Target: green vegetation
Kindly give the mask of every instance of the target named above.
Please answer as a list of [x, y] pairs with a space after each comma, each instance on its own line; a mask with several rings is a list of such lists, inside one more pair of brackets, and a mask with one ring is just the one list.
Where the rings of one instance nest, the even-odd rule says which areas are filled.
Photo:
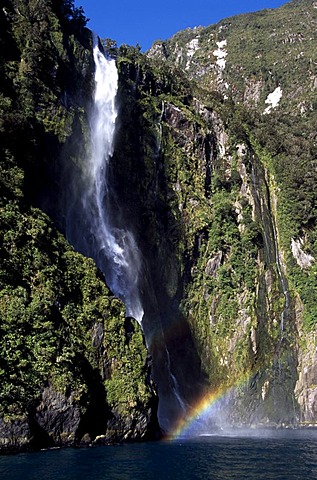
[[[291, 1], [278, 9], [242, 15], [223, 20], [217, 25], [180, 32], [164, 43], [160, 42], [153, 46], [150, 55], [168, 64], [178, 64], [198, 85], [197, 95], [205, 102], [210, 98], [210, 89], [219, 92], [226, 98], [221, 108], [221, 115], [233, 136], [253, 146], [259, 155], [273, 180], [272, 197], [277, 197], [276, 223], [278, 228], [280, 246], [283, 250], [292, 285], [298, 292], [305, 305], [306, 326], [313, 328], [317, 320], [316, 312], [312, 305], [316, 304], [314, 267], [305, 271], [297, 265], [290, 250], [292, 239], [304, 239], [305, 252], [316, 258], [316, 200], [315, 196], [316, 172], [316, 134], [315, 130], [316, 116], [316, 40], [317, 13], [312, 0]], [[282, 90], [282, 97], [277, 108], [268, 115], [262, 115], [267, 97], [279, 85]], [[214, 66], [217, 43], [225, 40], [226, 66], [222, 74]], [[191, 57], [187, 57], [188, 46], [194, 38], [197, 42], [197, 49]], [[232, 100], [241, 104], [234, 106]]]
[[[1, 209], [1, 254], [3, 261], [1, 275], [1, 415], [22, 415], [29, 411], [39, 400], [41, 389], [51, 381], [63, 393], [68, 389], [78, 391], [79, 398], [85, 391], [85, 381], [74, 364], [75, 356], [80, 355], [93, 359], [96, 367], [97, 351], [93, 352], [91, 342], [91, 331], [95, 322], [103, 321], [112, 314], [113, 308], [107, 298], [109, 294], [101, 279], [97, 279], [96, 270], [91, 260], [86, 260], [71, 250], [61, 235], [56, 232], [48, 218], [38, 210], [32, 209], [22, 213], [16, 205], [10, 203]], [[109, 305], [99, 305], [103, 302]]]
[[144, 339], [141, 329], [134, 324], [131, 320], [127, 319], [125, 323], [120, 325], [117, 320], [113, 321], [106, 326], [105, 335], [109, 342], [108, 350], [107, 352], [113, 363], [111, 376], [106, 382], [107, 398], [109, 403], [119, 414], [129, 416], [134, 410], [141, 409], [150, 404], [152, 392], [146, 385], [146, 375], [147, 353], [144, 344]]
[[[78, 402], [86, 409], [89, 403], [90, 381], [86, 376], [85, 365], [90, 365], [92, 371], [98, 372], [105, 385], [109, 407], [123, 417], [143, 409], [150, 404], [152, 392], [147, 381], [147, 354], [140, 328], [132, 324], [127, 327], [121, 302], [111, 296], [91, 259], [86, 259], [71, 249], [46, 216], [39, 210], [31, 208], [22, 213], [16, 204], [10, 203], [1, 209], [1, 256], [3, 262], [0, 274], [1, 355], [0, 366], [1, 385], [0, 392], [0, 415], [9, 418], [24, 415], [32, 410], [39, 402], [42, 389], [50, 384], [58, 391], [64, 394], [75, 393]], [[108, 366], [105, 372], [104, 365], [106, 358]], [[96, 331], [101, 332], [101, 337], [96, 336]]]

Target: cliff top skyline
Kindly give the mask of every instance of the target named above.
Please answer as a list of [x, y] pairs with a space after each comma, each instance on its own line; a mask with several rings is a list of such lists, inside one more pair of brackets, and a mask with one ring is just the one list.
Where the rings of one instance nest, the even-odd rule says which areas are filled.
[[143, 51], [149, 49], [155, 40], [166, 40], [180, 30], [197, 26], [206, 26], [216, 23], [222, 19], [235, 15], [252, 12], [268, 8], [276, 8], [286, 3], [286, 0], [249, 0], [222, 2], [215, 0], [198, 0], [194, 2], [187, 0], [180, 2], [176, 0], [163, 0], [150, 5], [145, 0], [141, 0], [137, 3], [126, 0], [120, 0], [116, 2], [110, 2], [106, 5], [102, 0], [76, 0], [76, 6], [82, 6], [89, 21], [87, 26], [94, 31], [102, 38], [110, 38], [117, 41], [119, 45], [123, 43], [130, 45], [139, 44]]

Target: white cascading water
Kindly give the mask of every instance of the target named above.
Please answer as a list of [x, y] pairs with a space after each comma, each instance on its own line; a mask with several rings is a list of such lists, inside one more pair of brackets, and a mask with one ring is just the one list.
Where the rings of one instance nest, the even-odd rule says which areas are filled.
[[188, 407], [183, 400], [180, 393], [179, 388], [178, 382], [176, 378], [173, 374], [171, 370], [171, 364], [169, 351], [168, 350], [166, 345], [165, 349], [167, 361], [167, 369], [169, 374], [170, 382], [170, 386], [173, 393], [183, 413], [186, 413]]
[[[118, 73], [114, 59], [107, 59], [100, 49], [97, 36], [94, 40], [95, 84], [94, 106], [91, 118], [91, 146], [87, 161], [85, 175], [85, 181], [87, 189], [82, 199], [82, 203], [89, 222], [89, 253], [95, 260], [98, 266], [105, 275], [106, 281], [113, 293], [125, 303], [126, 315], [133, 317], [140, 323], [142, 322], [143, 312], [138, 289], [138, 283], [141, 265], [140, 254], [132, 232], [124, 228], [115, 227], [111, 221], [111, 217], [120, 217], [122, 212], [109, 212], [109, 199], [112, 194], [108, 179], [109, 161], [113, 154], [113, 147], [117, 114], [116, 103], [116, 97], [118, 86]], [[112, 205], [117, 203], [112, 201]]]
[[[274, 216], [270, 214], [271, 221], [272, 235], [273, 235], [274, 257], [272, 258], [270, 246], [268, 236], [264, 227], [263, 232], [264, 243], [269, 262], [270, 263], [275, 263], [281, 284], [283, 293], [285, 300], [284, 306], [281, 315], [280, 326], [280, 330], [279, 349], [280, 349], [283, 339], [286, 315], [290, 305], [290, 294], [288, 288], [288, 283], [285, 275], [283, 271], [282, 262], [280, 253], [278, 245], [278, 238], [276, 226]], [[254, 168], [252, 165], [252, 181], [254, 190], [259, 198], [258, 193], [258, 186], [256, 181], [256, 177]], [[260, 198], [259, 203], [262, 209]]]

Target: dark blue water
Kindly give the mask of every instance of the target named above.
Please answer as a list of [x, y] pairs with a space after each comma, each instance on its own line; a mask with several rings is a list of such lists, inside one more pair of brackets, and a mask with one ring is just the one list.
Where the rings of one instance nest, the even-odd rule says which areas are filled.
[[182, 440], [170, 442], [149, 443], [79, 449], [54, 450], [30, 454], [21, 454], [13, 456], [0, 457], [0, 480], [7, 480], [119, 480], [192, 480], [229, 480], [233, 479], [246, 480], [304, 480], [317, 479], [317, 432], [312, 432], [267, 433], [265, 437], [249, 436], [223, 436], [204, 437], [194, 440]]

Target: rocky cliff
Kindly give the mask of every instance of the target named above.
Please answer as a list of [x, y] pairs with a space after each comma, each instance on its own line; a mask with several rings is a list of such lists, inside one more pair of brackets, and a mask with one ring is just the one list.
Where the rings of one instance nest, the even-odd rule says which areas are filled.
[[220, 390], [224, 397], [220, 410], [229, 423], [249, 425], [314, 424], [314, 339], [316, 325], [315, 252], [316, 215], [315, 211], [316, 113], [316, 53], [313, 46], [316, 40], [316, 4], [311, 1], [290, 2], [281, 8], [227, 19], [214, 26], [183, 31], [165, 42], [156, 42], [145, 58], [136, 51], [121, 48], [118, 55], [122, 79], [128, 75], [131, 92], [139, 105], [138, 150], [133, 158], [132, 191], [126, 188], [129, 201], [135, 199], [134, 212], [139, 207], [147, 224], [140, 225], [140, 239], [145, 255], [149, 254], [150, 270], [163, 320], [163, 330], [173, 330], [175, 318], [180, 322], [192, 346], [186, 345], [187, 357], [198, 359], [196, 372], [197, 398], [185, 389], [194, 383], [190, 372], [177, 351], [185, 342], [174, 333], [170, 351], [175, 352], [171, 366], [178, 383], [178, 393], [187, 407], [185, 415], [181, 403], [177, 414], [186, 416], [198, 399]]

